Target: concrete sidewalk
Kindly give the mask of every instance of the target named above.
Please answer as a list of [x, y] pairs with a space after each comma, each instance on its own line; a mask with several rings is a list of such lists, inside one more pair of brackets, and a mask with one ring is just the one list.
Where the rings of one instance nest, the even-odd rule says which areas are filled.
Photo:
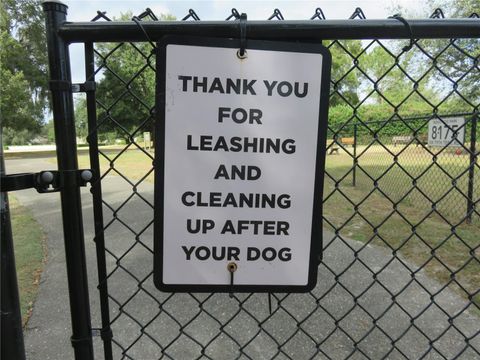
[[[412, 278], [408, 262], [404, 265], [383, 248], [368, 246], [359, 252], [357, 261], [345, 272], [346, 267], [355, 260], [353, 249], [359, 249], [363, 244], [350, 240], [345, 243], [333, 238], [332, 233], [325, 233], [324, 263], [320, 265], [318, 285], [312, 294], [318, 296], [328, 293], [318, 304], [315, 297], [305, 294], [293, 294], [283, 301], [275, 316], [264, 324], [258, 337], [246, 350], [253, 359], [267, 358], [278, 349], [266, 334], [265, 330], [281, 342], [297, 329], [296, 319], [303, 319], [310, 311], [315, 314], [301, 326], [319, 342], [335, 329], [334, 319], [343, 319], [337, 324], [354, 339], [363, 339], [358, 347], [366, 355], [375, 359], [383, 357], [391, 347], [391, 341], [384, 333], [395, 339], [402, 336], [389, 358], [417, 358], [430, 348], [428, 339], [422, 333], [436, 340], [429, 358], [455, 357], [466, 345], [464, 336], [472, 336], [480, 330], [480, 319], [467, 311], [461, 312], [467, 303], [447, 288], [434, 297], [436, 305], [432, 306], [430, 296], [425, 290], [432, 292], [442, 289], [440, 284], [421, 273]], [[122, 348], [128, 358], [147, 360], [160, 357], [162, 348], [179, 334], [179, 325], [172, 320], [171, 315], [182, 324], [188, 323], [199, 311], [198, 303], [189, 294], [178, 294], [171, 298], [153, 287], [151, 273], [154, 259], [144, 246], [151, 247], [153, 237], [152, 226], [147, 226], [153, 217], [153, 211], [143, 200], [153, 202], [153, 184], [145, 183], [138, 187], [139, 196], [129, 197], [132, 193], [132, 187], [121, 177], [105, 177], [102, 184], [105, 201], [117, 211], [117, 217], [137, 232], [146, 229], [137, 240], [131, 231], [117, 221], [113, 221], [113, 212], [104, 206], [104, 224], [111, 223], [105, 231], [106, 245], [111, 253], [107, 255], [107, 269], [112, 272], [108, 283], [110, 295], [123, 305], [121, 309], [114, 301], [110, 301], [114, 339], [114, 359], [122, 358]], [[28, 359], [74, 359], [70, 342], [71, 330], [59, 194], [37, 194], [34, 189], [14, 193], [20, 202], [31, 209], [38, 222], [43, 226], [48, 239], [48, 260], [41, 278], [39, 293], [25, 336]], [[238, 301], [218, 293], [205, 301], [198, 322], [194, 321], [181, 331], [205, 344], [218, 332], [218, 325], [209, 316], [224, 321], [238, 309]], [[95, 329], [100, 327], [95, 246], [93, 240], [93, 222], [91, 196], [88, 189], [82, 189], [86, 251], [90, 289], [92, 324]], [[351, 339], [340, 331], [326, 341], [322, 348], [332, 359], [343, 359], [354, 349]], [[258, 324], [247, 316], [240, 316], [232, 321], [233, 327], [226, 329], [241, 344], [246, 343], [259, 329]], [[6, 161], [7, 174], [52, 169], [54, 165], [41, 159], [20, 159]], [[198, 346], [183, 335], [166, 351], [172, 358], [190, 359], [198, 355]], [[208, 349], [208, 356], [217, 359], [235, 358], [236, 345], [227, 339], [212, 342]], [[268, 315], [267, 295], [255, 294], [243, 304], [244, 308], [258, 319], [266, 319]], [[311, 340], [294, 337], [282, 350], [295, 359], [308, 358]], [[103, 359], [102, 343], [99, 337], [94, 337], [96, 358]], [[475, 351], [468, 349], [458, 358], [471, 359], [476, 357]], [[480, 352], [480, 335], [470, 340], [470, 345]], [[385, 266], [385, 270], [373, 281], [371, 270], [378, 271]], [[377, 317], [384, 314], [374, 327], [368, 312]], [[395, 293], [405, 288], [393, 303], [389, 292]], [[412, 326], [411, 319], [406, 313], [417, 316]], [[208, 294], [198, 294], [197, 299], [206, 299]], [[165, 302], [160, 313], [157, 301]], [[360, 297], [356, 305], [351, 294]], [[140, 288], [137, 279], [146, 279]], [[237, 299], [245, 299], [247, 295], [237, 295]], [[460, 314], [449, 323], [449, 317]], [[137, 324], [149, 325], [144, 330]], [[335, 274], [343, 274], [336, 279]]]
[[[9, 146], [7, 150], [4, 150], [4, 159], [16, 159], [35, 158], [39, 158], [56, 157], [56, 145], [30, 145], [28, 146]], [[127, 145], [104, 145], [99, 148], [105, 153], [118, 151], [124, 148]], [[76, 149], [78, 154], [88, 154], [89, 150], [89, 146], [80, 146]], [[136, 148], [131, 148], [126, 151], [136, 150]]]

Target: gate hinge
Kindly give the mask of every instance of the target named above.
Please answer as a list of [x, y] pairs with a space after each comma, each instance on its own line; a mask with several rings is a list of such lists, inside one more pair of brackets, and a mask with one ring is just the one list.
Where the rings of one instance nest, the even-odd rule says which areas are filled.
[[70, 82], [63, 80], [50, 80], [49, 83], [49, 87], [51, 91], [70, 91], [74, 93], [85, 92], [96, 91], [96, 85], [95, 81], [87, 81], [83, 83], [77, 84], [71, 84]]
[[88, 182], [90, 182], [93, 176], [92, 170], [88, 169], [84, 169], [80, 170], [74, 170], [58, 171], [54, 170], [42, 171], [38, 173], [26, 173], [7, 175], [1, 176], [1, 192], [6, 192], [34, 188], [40, 193], [46, 193], [57, 192], [66, 186], [77, 186], [81, 187], [86, 186]]

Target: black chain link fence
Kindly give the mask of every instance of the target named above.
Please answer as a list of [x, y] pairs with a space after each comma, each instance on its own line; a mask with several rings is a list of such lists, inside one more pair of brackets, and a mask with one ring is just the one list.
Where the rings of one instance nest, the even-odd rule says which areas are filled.
[[[475, 199], [479, 198], [480, 185], [475, 168], [475, 158], [470, 154], [475, 154], [478, 134], [477, 119], [470, 114], [432, 115], [425, 117], [371, 121], [344, 127], [332, 134], [330, 155], [341, 155], [335, 160], [350, 159], [353, 170], [350, 176], [352, 184], [366, 191], [373, 186], [372, 182], [377, 181], [379, 188], [394, 202], [428, 212], [434, 203], [437, 211], [451, 223], [460, 223], [465, 220], [470, 223], [476, 218], [474, 208]], [[446, 146], [435, 145], [434, 139], [428, 140], [428, 128], [431, 121], [436, 121], [431, 135], [440, 139], [442, 130]], [[453, 126], [458, 129], [458, 142], [450, 138], [453, 132], [451, 120], [462, 124]], [[340, 152], [340, 145], [345, 148]], [[412, 186], [413, 181], [416, 186]]]
[[[152, 282], [153, 234], [153, 150], [146, 148], [143, 134], [153, 129], [155, 66], [154, 45], [146, 34], [145, 43], [102, 43], [87, 47], [87, 61], [93, 60], [86, 80], [97, 80], [96, 103], [88, 102], [88, 109], [98, 115], [89, 118], [89, 142], [91, 149], [91, 167], [101, 175], [93, 185], [99, 279], [101, 318], [92, 318], [104, 340], [105, 358], [126, 359], [346, 359], [479, 358], [480, 352], [480, 223], [478, 207], [480, 183], [476, 121], [480, 102], [480, 41], [476, 39], [431, 40], [427, 39], [324, 41], [333, 58], [329, 128], [324, 197], [324, 259], [319, 266], [318, 284], [312, 292], [305, 294], [172, 294], [157, 291]], [[465, 141], [458, 147], [428, 145], [427, 136], [429, 119], [442, 120], [459, 113], [465, 120]], [[113, 136], [125, 144], [112, 148], [97, 146]], [[133, 19], [141, 28], [141, 20], [159, 20], [148, 10]], [[199, 16], [191, 9], [182, 20], [199, 21]], [[322, 9], [316, 9], [311, 21], [325, 20]], [[283, 14], [276, 8], [269, 20], [283, 20]], [[351, 18], [365, 19], [362, 9], [356, 9]], [[99, 12], [93, 21], [110, 20], [105, 13]], [[110, 184], [122, 187], [123, 191], [109, 192]], [[239, 19], [239, 13], [234, 9], [227, 20]], [[444, 16], [437, 9], [432, 17]]]

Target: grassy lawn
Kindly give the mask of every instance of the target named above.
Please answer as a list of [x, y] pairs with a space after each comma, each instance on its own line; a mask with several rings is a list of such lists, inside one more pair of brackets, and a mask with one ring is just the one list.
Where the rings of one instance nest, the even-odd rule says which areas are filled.
[[[358, 160], [356, 186], [352, 186], [352, 157], [344, 153], [327, 157], [326, 168], [331, 178], [325, 181], [324, 210], [325, 226], [333, 231], [338, 228], [340, 236], [389, 248], [392, 252], [397, 251], [417, 267], [422, 268], [432, 277], [443, 283], [450, 282], [452, 272], [456, 276], [449, 286], [465, 298], [479, 290], [480, 278], [480, 218], [474, 214], [471, 225], [465, 222], [467, 203], [465, 196], [467, 193], [469, 160], [467, 156], [458, 156], [448, 153], [438, 157], [436, 164], [432, 165], [432, 156], [414, 147], [398, 156], [398, 163], [402, 166], [394, 165], [393, 157], [386, 152], [373, 148], [362, 153]], [[473, 199], [478, 199], [480, 195], [480, 172], [476, 168]], [[480, 295], [478, 292], [473, 298], [476, 304], [480, 305]], [[378, 187], [374, 192], [374, 181], [377, 181]], [[411, 185], [415, 179], [418, 189]], [[438, 212], [432, 211], [433, 202]], [[335, 182], [342, 179], [336, 186]]]
[[12, 227], [17, 275], [20, 297], [20, 302], [23, 326], [27, 322], [31, 313], [36, 296], [45, 256], [45, 239], [44, 234], [40, 226], [33, 218], [29, 210], [19, 204], [15, 197], [9, 196]]
[[[149, 153], [150, 156], [139, 150], [131, 150], [121, 153], [114, 151], [104, 151], [102, 155], [99, 156], [102, 175], [108, 174], [111, 175], [117, 175], [120, 173], [126, 176], [130, 181], [134, 182], [146, 177], [147, 180], [153, 183], [154, 179], [153, 170], [153, 153]], [[83, 154], [78, 156], [79, 168], [90, 168], [89, 154]]]
[[[398, 164], [391, 168], [393, 157], [379, 147], [367, 149], [359, 147], [357, 153], [362, 155], [358, 158], [357, 185], [352, 187], [352, 157], [344, 152], [327, 156], [324, 198], [324, 228], [338, 233], [341, 237], [385, 247], [398, 252], [418, 268], [422, 268], [432, 277], [443, 283], [449, 282], [452, 274], [456, 276], [450, 287], [465, 298], [479, 290], [480, 278], [480, 218], [474, 214], [472, 224], [465, 224], [467, 186], [468, 182], [468, 156], [446, 153], [436, 159], [436, 164], [432, 165], [432, 156], [415, 147], [402, 152], [400, 147], [391, 150], [398, 153]], [[102, 172], [115, 175], [117, 170], [134, 182], [146, 177], [147, 181], [153, 182], [152, 158], [140, 151], [126, 151], [120, 155], [116, 153], [108, 153], [107, 158], [100, 156]], [[480, 171], [476, 168], [474, 200], [480, 198]], [[79, 167], [89, 167], [88, 155], [79, 156]], [[474, 295], [474, 301], [480, 305], [480, 293]], [[372, 192], [374, 185], [372, 178], [378, 181], [378, 188]], [[440, 214], [432, 211], [432, 201], [436, 203], [436, 208]], [[412, 177], [416, 182], [418, 189], [412, 187]]]

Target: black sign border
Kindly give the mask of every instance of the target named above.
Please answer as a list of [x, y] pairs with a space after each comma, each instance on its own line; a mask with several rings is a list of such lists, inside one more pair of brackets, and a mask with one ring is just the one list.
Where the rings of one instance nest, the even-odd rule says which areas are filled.
[[[321, 84], [319, 122], [317, 138], [316, 165], [314, 187], [314, 195], [308, 281], [306, 285], [227, 285], [171, 284], [163, 284], [163, 252], [164, 198], [165, 129], [166, 58], [167, 52], [167, 45], [172, 44], [210, 47], [239, 48], [240, 44], [240, 39], [210, 38], [187, 36], [165, 36], [157, 43], [155, 111], [155, 123], [154, 196], [154, 283], [159, 290], [166, 292], [284, 292], [309, 292], [317, 285], [318, 264], [322, 261], [323, 252], [322, 209], [324, 171], [325, 167], [326, 144], [331, 64], [331, 55], [327, 48], [320, 44], [296, 42], [278, 42], [258, 40], [247, 40], [247, 54], [249, 49], [289, 52], [314, 53], [322, 55]], [[225, 265], [225, 275], [228, 280], [229, 274]], [[312, 77], [317, 75], [312, 71]]]

